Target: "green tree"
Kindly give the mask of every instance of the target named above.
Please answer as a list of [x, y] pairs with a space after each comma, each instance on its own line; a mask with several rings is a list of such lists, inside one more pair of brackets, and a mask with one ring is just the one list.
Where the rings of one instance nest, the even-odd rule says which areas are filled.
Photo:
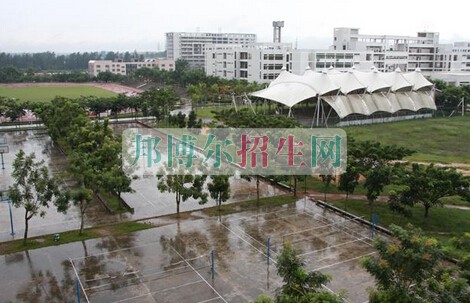
[[60, 140], [66, 140], [71, 138], [71, 135], [75, 129], [79, 129], [89, 123], [86, 110], [84, 109], [84, 105], [80, 104], [77, 102], [61, 97], [56, 97], [41, 111], [40, 116], [46, 126], [51, 137], [55, 141]]
[[436, 240], [422, 235], [421, 231], [409, 225], [406, 229], [391, 224], [390, 228], [394, 240], [389, 242], [381, 238], [376, 239], [375, 246], [379, 254], [378, 258], [368, 256], [363, 259], [362, 264], [365, 268], [375, 279], [377, 289], [370, 291], [369, 302], [374, 303], [385, 303], [400, 302], [404, 303], [445, 302], [469, 302], [470, 290], [463, 279], [453, 279], [451, 271], [442, 269], [440, 265], [443, 255]]
[[184, 75], [189, 69], [189, 65], [188, 61], [185, 60], [180, 58], [175, 61], [175, 69], [173, 73], [174, 81], [178, 83], [182, 86], [185, 86], [184, 79]]
[[102, 189], [106, 190], [119, 196], [123, 192], [131, 192], [130, 186], [131, 180], [121, 169], [121, 141], [115, 138], [112, 129], [108, 126], [108, 122], [107, 118], [103, 123], [90, 123], [85, 127], [81, 127], [74, 132], [71, 141], [75, 142], [75, 146], [70, 156], [71, 170], [80, 181], [83, 186], [92, 190], [95, 195]]
[[236, 112], [233, 108], [228, 110], [223, 110], [216, 113], [215, 118], [222, 122], [229, 127], [250, 128], [294, 128], [299, 126], [298, 122], [294, 118], [277, 115], [257, 115], [247, 109], [243, 109]]
[[103, 180], [104, 188], [118, 196], [119, 200], [121, 200], [121, 194], [127, 192], [133, 192], [131, 185], [131, 180], [121, 168], [119, 165], [114, 165], [106, 170], [106, 171], [103, 175]]
[[126, 51], [123, 58], [124, 62], [130, 62], [132, 60], [132, 56], [129, 51]]
[[343, 174], [341, 174], [339, 179], [338, 188], [341, 192], [342, 191], [346, 192], [346, 199], [350, 198], [349, 197], [349, 194], [353, 194], [356, 187], [358, 186], [359, 182], [360, 175], [358, 171], [355, 167], [348, 163], [346, 170]]
[[188, 120], [187, 127], [189, 128], [193, 128], [197, 127], [197, 116], [195, 111], [193, 110], [191, 110], [188, 116]]
[[2, 96], [0, 96], [0, 117], [4, 115], [7, 109], [7, 98]]
[[358, 169], [358, 172], [366, 178], [364, 185], [366, 191], [366, 195], [369, 202], [370, 212], [372, 216], [374, 203], [383, 190], [385, 186], [391, 182], [395, 173], [394, 167], [399, 165], [397, 164], [392, 164], [392, 161], [401, 160], [405, 157], [410, 155], [414, 152], [406, 148], [400, 147], [393, 145], [383, 145], [378, 142], [365, 141], [361, 142], [357, 142], [350, 138], [348, 140], [348, 151], [349, 155], [348, 160], [352, 165]]
[[79, 235], [82, 235], [84, 226], [84, 217], [86, 210], [90, 204], [92, 200], [93, 196], [93, 192], [91, 190], [84, 188], [82, 188], [77, 191], [73, 192], [71, 196], [72, 202], [74, 206], [78, 207], [80, 214], [80, 226]]
[[[322, 285], [330, 281], [330, 277], [317, 271], [308, 272], [304, 267], [303, 261], [293, 247], [291, 243], [286, 242], [278, 258], [276, 266], [278, 275], [283, 278], [283, 284], [276, 292], [275, 302], [279, 303], [289, 303], [293, 302], [300, 303], [341, 303], [343, 298], [321, 289]], [[261, 296], [254, 303], [269, 303], [274, 301], [266, 296]]]
[[160, 192], [167, 192], [175, 194], [176, 207], [177, 215], [179, 215], [180, 209], [180, 203], [185, 201], [191, 197], [195, 199], [195, 200], [199, 200], [199, 204], [205, 204], [207, 201], [208, 194], [203, 192], [203, 186], [206, 179], [206, 175], [195, 175], [190, 172], [188, 173], [184, 172], [181, 170], [176, 174], [175, 174], [169, 170], [165, 172], [163, 170], [157, 174], [157, 187]]
[[43, 161], [37, 161], [34, 153], [27, 155], [21, 149], [17, 154], [13, 164], [13, 169], [12, 176], [14, 180], [14, 184], [9, 187], [9, 195], [14, 206], [18, 208], [22, 206], [25, 210], [25, 219], [24, 244], [25, 244], [28, 236], [29, 224], [29, 220], [39, 214], [42, 218], [46, 214], [43, 208], [47, 208], [54, 204], [58, 212], [66, 213], [68, 207], [69, 195], [66, 191], [64, 194], [59, 188], [57, 180], [49, 175], [49, 172]]
[[186, 115], [181, 112], [177, 112], [179, 113], [176, 115], [177, 120], [177, 124], [179, 128], [186, 128], [187, 125], [186, 120]]
[[208, 188], [211, 198], [215, 199], [217, 206], [218, 204], [218, 209], [220, 212], [221, 203], [227, 201], [230, 197], [230, 187], [229, 176], [225, 175], [215, 175], [211, 176], [211, 181], [212, 182], [208, 183]]
[[24, 104], [18, 100], [11, 98], [10, 99], [6, 99], [6, 101], [4, 101], [4, 105], [5, 109], [3, 115], [8, 118], [12, 121], [14, 122], [16, 121], [26, 114], [25, 108], [25, 104]]
[[111, 100], [110, 98], [101, 98], [94, 96], [88, 96], [90, 97], [86, 97], [82, 98], [82, 101], [88, 109], [90, 111], [96, 115], [98, 119], [101, 118], [100, 114], [112, 108], [110, 104]]
[[324, 184], [324, 197], [325, 203], [327, 200], [327, 192], [328, 188], [332, 181], [335, 181], [335, 176], [331, 174], [326, 174], [328, 175], [320, 175], [320, 179], [321, 179], [323, 184]]
[[174, 105], [178, 98], [173, 88], [167, 87], [168, 88], [154, 89], [150, 89], [143, 92], [139, 96], [141, 100], [142, 104], [146, 104], [150, 112], [156, 119], [158, 121], [168, 116], [170, 111], [174, 109]]
[[400, 183], [403, 185], [403, 189], [400, 193], [400, 202], [405, 205], [412, 206], [416, 204], [422, 204], [424, 207], [424, 217], [428, 218], [430, 208], [434, 206], [442, 206], [441, 198], [456, 195], [460, 195], [464, 197], [468, 197], [470, 183], [468, 178], [463, 177], [461, 173], [452, 168], [435, 167], [433, 164], [425, 166], [414, 163], [410, 172], [403, 175]]

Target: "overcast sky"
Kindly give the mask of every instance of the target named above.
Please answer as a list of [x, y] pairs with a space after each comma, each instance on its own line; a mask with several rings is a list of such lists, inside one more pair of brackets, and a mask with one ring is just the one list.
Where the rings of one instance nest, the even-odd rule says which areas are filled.
[[470, 2], [457, 0], [438, 1], [404, 0], [383, 1], [371, 0], [335, 0], [325, 1], [303, 0], [233, 0], [229, 1], [219, 0], [112, 0], [0, 0], [0, 52], [32, 52], [49, 50], [60, 52], [109, 50], [122, 51], [129, 50], [148, 51], [165, 50], [165, 32], [178, 31], [223, 32], [242, 32], [258, 34], [258, 42], [268, 42], [272, 40], [272, 21], [277, 20], [285, 21], [282, 37], [283, 42], [298, 43], [298, 48], [326, 48], [332, 44], [333, 27], [359, 27], [362, 34], [380, 34], [413, 35], [423, 30], [440, 32], [441, 42], [470, 41], [470, 27], [468, 21]]

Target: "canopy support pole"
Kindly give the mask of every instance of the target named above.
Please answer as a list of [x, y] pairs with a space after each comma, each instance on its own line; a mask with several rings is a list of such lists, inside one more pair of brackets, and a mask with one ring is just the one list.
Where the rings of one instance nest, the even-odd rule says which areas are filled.
[[315, 106], [315, 109], [314, 114], [312, 119], [311, 128], [313, 128], [316, 120], [316, 126], [318, 127], [319, 108], [320, 98], [318, 95], [317, 100], [317, 102]]
[[313, 113], [311, 125], [311, 128], [313, 128], [315, 123], [317, 109], [318, 105], [318, 100], [316, 106], [315, 104], [315, 109]]
[[328, 121], [333, 108], [331, 106], [330, 109], [326, 118], [325, 125], [328, 129], [328, 122], [327, 124]]
[[320, 126], [319, 125], [320, 112], [321, 102], [320, 96], [318, 96], [317, 99], [317, 116], [316, 127]]
[[251, 99], [247, 96], [246, 92], [244, 92], [244, 95], [250, 106], [250, 107], [255, 115], [256, 115], [256, 111], [254, 109], [252, 105], [252, 103]]
[[323, 123], [326, 127], [326, 119], [325, 110], [324, 106], [325, 106], [323, 102], [321, 104], [322, 120]]
[[233, 92], [232, 95], [232, 103], [234, 106], [236, 112], [238, 112], [238, 111], [235, 98], [235, 94]]

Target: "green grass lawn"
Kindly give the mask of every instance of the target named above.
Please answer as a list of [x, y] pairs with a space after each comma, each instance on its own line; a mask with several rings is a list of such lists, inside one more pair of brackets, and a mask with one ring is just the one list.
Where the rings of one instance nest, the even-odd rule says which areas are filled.
[[79, 86], [62, 87], [58, 86], [44, 86], [14, 87], [0, 87], [0, 96], [15, 98], [21, 101], [47, 101], [51, 100], [57, 96], [60, 96], [70, 98], [77, 98], [81, 96], [111, 97], [116, 95], [115, 93], [96, 87], [85, 85]]
[[25, 244], [23, 244], [23, 238], [19, 239], [0, 243], [0, 255], [9, 254], [26, 250], [34, 249], [51, 246], [55, 246], [78, 241], [82, 241], [90, 239], [103, 237], [104, 234], [117, 236], [151, 228], [155, 226], [150, 224], [130, 221], [131, 222], [122, 222], [112, 225], [96, 227], [84, 229], [83, 234], [79, 235], [77, 230], [68, 231], [59, 233], [60, 237], [59, 241], [53, 241], [53, 234], [29, 238]]
[[[299, 192], [303, 192], [305, 186], [306, 185], [307, 190], [311, 190], [323, 193], [325, 189], [324, 183], [320, 179], [315, 176], [307, 176], [306, 184], [305, 181], [297, 181], [297, 189]], [[326, 193], [337, 194], [347, 194], [344, 192], [339, 190], [337, 185], [332, 181], [326, 189]], [[365, 195], [367, 192], [363, 185], [363, 182], [359, 182], [361, 183], [355, 188], [353, 195]], [[390, 191], [395, 189], [396, 185], [386, 185], [382, 194], [383, 195], [388, 195]], [[287, 182], [281, 182], [287, 185], [293, 185], [293, 180], [290, 184], [288, 180]]]
[[[411, 209], [412, 213], [412, 218], [407, 218], [397, 213], [391, 211], [388, 207], [386, 203], [376, 202], [374, 205], [374, 211], [377, 215], [378, 219], [378, 224], [382, 226], [387, 227], [393, 224], [404, 226], [410, 223], [417, 227], [421, 228], [425, 233], [440, 240], [444, 246], [447, 246], [451, 238], [456, 236], [460, 236], [470, 231], [470, 211], [455, 209], [434, 207], [430, 209], [430, 213], [428, 219], [424, 218], [424, 208], [420, 206], [416, 206]], [[337, 200], [328, 202], [337, 207], [359, 216], [363, 216], [368, 219], [370, 215], [369, 206], [367, 201], [359, 200]], [[459, 251], [455, 249], [451, 249], [452, 256], [456, 257], [460, 257], [470, 252]]]
[[277, 196], [260, 198], [258, 203], [256, 199], [227, 204], [222, 204], [219, 212], [218, 206], [203, 209], [202, 212], [209, 216], [226, 215], [243, 211], [255, 209], [258, 207], [273, 207], [295, 202], [300, 198], [295, 197], [291, 194], [287, 195], [281, 195]]
[[[209, 106], [199, 107], [195, 109], [198, 118], [204, 118], [213, 119], [215, 115], [213, 111], [219, 112], [218, 111], [225, 109], [227, 110], [235, 107], [231, 106], [219, 107], [216, 105], [207, 105]], [[258, 113], [262, 114], [266, 111], [270, 109], [268, 105], [261, 105], [257, 106], [253, 105], [253, 109]], [[237, 110], [246, 109], [252, 110], [250, 106], [248, 105], [237, 105]], [[271, 105], [271, 109], [275, 109], [275, 106]]]
[[460, 116], [449, 118], [439, 118], [407, 121], [361, 126], [345, 127], [348, 136], [352, 136], [358, 140], [369, 140], [378, 141], [385, 144], [394, 144], [408, 148], [416, 151], [416, 153], [408, 158], [409, 160], [449, 163], [453, 162], [466, 163], [470, 163], [470, 158], [469, 154], [470, 146], [470, 114], [464, 117]]
[[[347, 135], [361, 141], [367, 140], [378, 141], [384, 144], [394, 144], [414, 150], [416, 153], [406, 159], [408, 160], [430, 162], [453, 163], [470, 163], [470, 158], [469, 154], [470, 146], [470, 115], [462, 117], [423, 119], [371, 125], [344, 127]], [[213, 118], [214, 114], [211, 112], [221, 110], [216, 107], [209, 106], [202, 108], [195, 109], [199, 118]], [[263, 108], [259, 107], [258, 112], [262, 113]], [[248, 106], [239, 106], [239, 109], [244, 107]]]
[[100, 190], [99, 194], [103, 200], [104, 200], [107, 205], [115, 214], [119, 214], [127, 212], [127, 210], [121, 203], [119, 199], [116, 195], [112, 194], [109, 193], [104, 190]]
[[215, 115], [213, 112], [213, 111], [217, 111], [221, 110], [219, 108], [211, 107], [205, 107], [203, 108], [197, 108], [195, 111], [198, 118], [205, 119], [203, 118], [209, 119], [213, 119]]

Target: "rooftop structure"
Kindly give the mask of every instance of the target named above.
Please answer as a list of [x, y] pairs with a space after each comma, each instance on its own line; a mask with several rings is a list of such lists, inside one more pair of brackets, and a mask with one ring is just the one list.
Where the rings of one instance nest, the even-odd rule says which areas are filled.
[[398, 69], [393, 72], [386, 73], [380, 72], [375, 68], [367, 72], [359, 71], [352, 69], [347, 72], [340, 72], [332, 69], [327, 72], [315, 72], [308, 68], [302, 76], [287, 72], [285, 68], [276, 79], [266, 89], [250, 94], [256, 97], [272, 100], [290, 108], [303, 101], [311, 99], [317, 102], [312, 125], [316, 121], [316, 125], [327, 124], [332, 110], [341, 119], [358, 114], [362, 120], [377, 113], [386, 113], [391, 117], [400, 111], [406, 111], [417, 112], [423, 109], [430, 109], [435, 110], [434, 93], [433, 84], [424, 77], [419, 70], [407, 73], [403, 73]]
[[245, 45], [256, 42], [256, 34], [240, 33], [210, 33], [188, 32], [170, 32], [166, 34], [166, 44], [167, 58], [172, 60], [185, 59], [191, 68], [205, 68], [205, 48], [206, 44], [228, 44]]
[[89, 61], [88, 66], [88, 72], [91, 77], [96, 77], [101, 72], [110, 72], [114, 74], [127, 75], [136, 70], [144, 67], [151, 68], [158, 68], [164, 70], [171, 71], [175, 69], [175, 61], [166, 59], [147, 59], [143, 61], [134, 61], [126, 62], [122, 60], [93, 60]]

